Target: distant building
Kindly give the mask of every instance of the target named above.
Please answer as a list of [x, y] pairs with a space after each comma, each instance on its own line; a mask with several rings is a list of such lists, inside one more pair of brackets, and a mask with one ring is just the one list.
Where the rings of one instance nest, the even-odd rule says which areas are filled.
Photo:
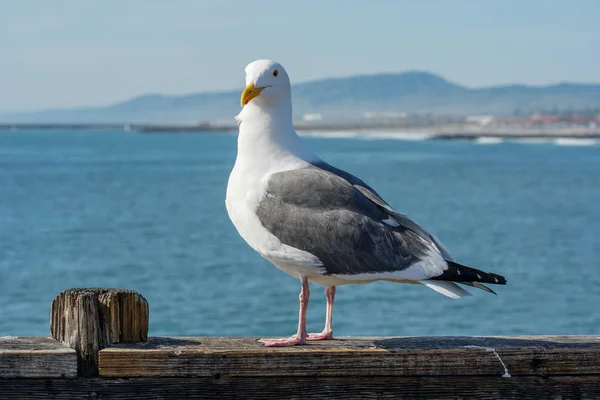
[[561, 118], [559, 116], [551, 115], [541, 115], [536, 113], [529, 118], [529, 121], [533, 123], [544, 124], [555, 123], [559, 122]]
[[320, 114], [315, 113], [311, 114], [304, 114], [302, 118], [305, 121], [312, 122], [317, 121], [321, 121], [322, 119], [322, 115]]
[[472, 116], [467, 116], [465, 120], [467, 123], [481, 125], [479, 126], [483, 126], [491, 124], [494, 120], [494, 116], [490, 115], [474, 115]]
[[407, 117], [407, 113], [405, 112], [365, 112], [363, 115], [364, 118], [372, 120], [382, 120], [399, 119], [403, 119]]

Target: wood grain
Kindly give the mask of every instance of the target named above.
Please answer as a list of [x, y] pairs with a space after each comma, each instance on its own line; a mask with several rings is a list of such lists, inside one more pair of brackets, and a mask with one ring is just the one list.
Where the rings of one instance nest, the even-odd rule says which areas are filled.
[[94, 288], [83, 288], [79, 289], [69, 289], [62, 292], [51, 302], [50, 330], [53, 338], [76, 350], [78, 358], [78, 370], [80, 376], [95, 376], [98, 372], [98, 351], [114, 343], [126, 341], [142, 341], [147, 339], [149, 312], [148, 304], [145, 298], [133, 290]]
[[345, 338], [289, 348], [265, 348], [253, 338], [151, 338], [147, 343], [121, 344], [99, 351], [99, 374], [104, 377], [204, 377], [225, 376], [229, 377], [320, 376], [500, 376], [505, 374], [504, 364], [512, 376], [526, 376], [579, 375], [600, 374], [600, 338], [591, 336], [523, 336], [519, 337], [430, 337], [368, 338]]
[[0, 337], [0, 378], [73, 378], [77, 376], [77, 356], [75, 351], [50, 338], [42, 337]]
[[295, 399], [299, 400], [336, 399], [352, 400], [367, 399], [427, 399], [452, 400], [483, 399], [487, 400], [536, 399], [600, 399], [600, 376], [560, 376], [545, 378], [531, 376], [517, 377], [509, 379], [489, 376], [471, 377], [462, 376], [418, 377], [370, 377], [266, 377], [258, 379], [251, 377], [144, 378], [118, 379], [86, 378], [72, 379], [0, 379], [0, 399], [65, 399], [141, 399], [148, 400], [171, 399]]
[[[364, 399], [600, 399], [600, 338], [591, 336], [518, 337], [414, 337], [380, 338], [344, 338], [297, 347], [269, 349], [263, 347], [252, 338], [152, 338], [147, 342], [119, 344], [99, 351], [100, 378], [77, 378], [77, 359], [74, 351], [49, 338], [29, 337], [0, 337], [0, 399], [158, 399], [181, 398], [204, 399], [319, 399], [323, 398]], [[511, 377], [503, 378], [504, 369], [498, 357], [506, 364]]]

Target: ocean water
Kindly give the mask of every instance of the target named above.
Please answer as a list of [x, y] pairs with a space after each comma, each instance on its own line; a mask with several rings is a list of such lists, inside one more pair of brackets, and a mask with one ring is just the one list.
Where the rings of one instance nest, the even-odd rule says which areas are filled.
[[[0, 132], [0, 335], [48, 335], [49, 302], [63, 289], [73, 287], [118, 287], [139, 290], [150, 302], [150, 335], [289, 335], [296, 330], [299, 282], [270, 265], [243, 242], [228, 219], [224, 205], [226, 182], [237, 152], [235, 134], [145, 134], [103, 131], [49, 132]], [[384, 283], [338, 287], [334, 315], [335, 335], [506, 335], [529, 334], [598, 334], [600, 318], [600, 145], [593, 143], [487, 141], [409, 141], [374, 135], [369, 141], [353, 137], [309, 138], [310, 145], [326, 160], [357, 175], [376, 188], [389, 203], [438, 235], [459, 262], [507, 276], [508, 286], [497, 287], [498, 297], [475, 289], [474, 296], [454, 301], [422, 286]], [[311, 331], [321, 331], [324, 320], [324, 298], [321, 288], [313, 285], [307, 325]]]

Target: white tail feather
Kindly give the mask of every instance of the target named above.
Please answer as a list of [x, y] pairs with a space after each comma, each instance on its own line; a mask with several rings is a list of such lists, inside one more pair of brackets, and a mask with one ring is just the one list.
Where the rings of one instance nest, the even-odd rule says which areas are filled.
[[444, 295], [453, 299], [456, 299], [467, 296], [471, 296], [471, 293], [452, 282], [445, 281], [441, 281], [423, 280], [425, 281], [420, 281], [420, 283]]

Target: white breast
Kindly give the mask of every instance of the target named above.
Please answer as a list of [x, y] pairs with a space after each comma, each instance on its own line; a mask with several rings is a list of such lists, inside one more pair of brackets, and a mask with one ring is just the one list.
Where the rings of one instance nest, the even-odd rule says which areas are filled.
[[256, 213], [259, 203], [266, 195], [269, 176], [275, 173], [304, 167], [319, 158], [304, 145], [294, 130], [291, 117], [291, 98], [275, 107], [269, 110], [264, 110], [251, 102], [245, 106], [236, 118], [240, 123], [238, 142], [238, 152], [235, 165], [230, 176], [227, 189], [226, 206], [230, 218], [241, 236], [251, 247], [277, 267], [295, 276], [306, 276], [324, 273], [324, 269], [319, 259], [312, 254], [287, 246], [264, 228]]
[[263, 165], [264, 169], [259, 165], [248, 166], [242, 161], [235, 165], [230, 176], [227, 189], [226, 206], [230, 218], [242, 238], [256, 251], [280, 269], [294, 276], [300, 277], [304, 276], [321, 275], [325, 272], [323, 265], [317, 257], [307, 252], [286, 245], [264, 228], [256, 213], [257, 207], [266, 194], [267, 185], [269, 176], [274, 173], [306, 166], [306, 162], [300, 159], [293, 160], [289, 159], [282, 163], [273, 162], [268, 165]]

